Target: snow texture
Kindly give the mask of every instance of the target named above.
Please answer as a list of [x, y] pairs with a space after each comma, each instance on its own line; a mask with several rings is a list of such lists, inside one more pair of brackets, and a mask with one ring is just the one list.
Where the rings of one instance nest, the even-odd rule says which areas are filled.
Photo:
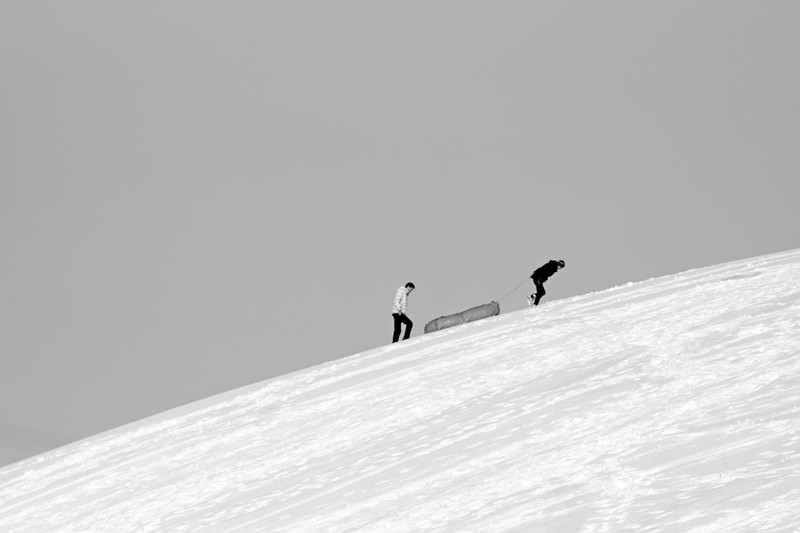
[[216, 396], [0, 469], [0, 531], [192, 531], [475, 531], [640, 531], [797, 531], [800, 526], [800, 249], [701, 269], [559, 301], [422, 336]]

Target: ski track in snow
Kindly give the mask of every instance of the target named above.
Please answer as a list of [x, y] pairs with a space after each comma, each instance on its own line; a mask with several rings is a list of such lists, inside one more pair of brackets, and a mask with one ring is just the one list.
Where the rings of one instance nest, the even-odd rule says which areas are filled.
[[687, 272], [564, 300], [419, 337], [278, 378], [84, 440], [0, 470], [0, 531], [590, 531], [799, 531], [800, 518], [800, 249]]

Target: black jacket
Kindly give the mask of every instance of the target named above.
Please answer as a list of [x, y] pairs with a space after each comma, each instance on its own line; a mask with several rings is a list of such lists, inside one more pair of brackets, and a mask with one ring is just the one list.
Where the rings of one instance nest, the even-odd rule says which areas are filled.
[[557, 272], [558, 268], [558, 263], [554, 260], [550, 260], [539, 268], [535, 270], [531, 276], [532, 279], [538, 279], [543, 282], [545, 281], [555, 273]]

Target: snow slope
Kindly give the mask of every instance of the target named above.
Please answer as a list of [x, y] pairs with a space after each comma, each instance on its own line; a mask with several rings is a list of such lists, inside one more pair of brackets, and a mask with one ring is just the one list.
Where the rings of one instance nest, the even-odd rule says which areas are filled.
[[0, 531], [576, 531], [797, 531], [800, 526], [800, 249], [697, 270], [568, 299], [415, 338], [221, 395], [0, 469]]

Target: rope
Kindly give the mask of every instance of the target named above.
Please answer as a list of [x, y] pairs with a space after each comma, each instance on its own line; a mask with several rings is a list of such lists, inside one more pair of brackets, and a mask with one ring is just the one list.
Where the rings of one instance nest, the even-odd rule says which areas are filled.
[[531, 278], [528, 276], [524, 278], [522, 282], [521, 282], [513, 289], [499, 300], [498, 299], [498, 303], [502, 302], [505, 299], [512, 294]]

